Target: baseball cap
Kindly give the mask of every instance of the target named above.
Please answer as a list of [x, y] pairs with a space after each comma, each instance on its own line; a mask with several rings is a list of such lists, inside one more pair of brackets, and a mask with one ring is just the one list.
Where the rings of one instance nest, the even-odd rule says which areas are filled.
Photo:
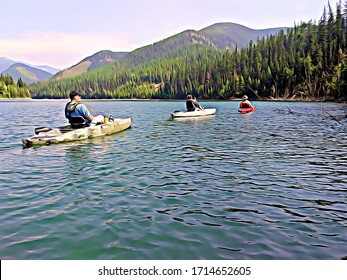
[[81, 96], [81, 93], [77, 91], [73, 90], [75, 91], [71, 91], [70, 93], [70, 97], [71, 101], [75, 96]]

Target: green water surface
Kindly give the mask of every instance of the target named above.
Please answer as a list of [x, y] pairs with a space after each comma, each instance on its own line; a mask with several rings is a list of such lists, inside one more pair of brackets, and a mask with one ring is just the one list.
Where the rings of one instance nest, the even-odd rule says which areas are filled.
[[[21, 148], [21, 138], [32, 136], [35, 126], [58, 126], [66, 123], [63, 114], [65, 101], [0, 101], [0, 153], [1, 157], [0, 178], [0, 258], [5, 259], [226, 259], [339, 259], [347, 256], [347, 130], [347, 119], [333, 120], [324, 110], [335, 116], [346, 114], [346, 105], [330, 103], [321, 103], [254, 102], [258, 110], [248, 116], [237, 113], [238, 102], [201, 102], [207, 108], [217, 108], [217, 116], [199, 119], [169, 120], [170, 113], [184, 108], [184, 102], [145, 101], [85, 101], [94, 114], [104, 113], [133, 118], [133, 128], [115, 135], [76, 142], [26, 149]], [[288, 107], [295, 113], [290, 115]]]

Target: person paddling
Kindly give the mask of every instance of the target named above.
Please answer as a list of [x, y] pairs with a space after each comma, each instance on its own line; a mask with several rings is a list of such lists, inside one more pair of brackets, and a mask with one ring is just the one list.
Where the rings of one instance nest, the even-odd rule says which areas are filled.
[[193, 98], [193, 96], [189, 94], [190, 95], [187, 95], [186, 105], [187, 111], [195, 111], [196, 109], [203, 110], [205, 109], [200, 105], [196, 99], [197, 98]]
[[239, 108], [250, 108], [254, 109], [255, 108], [250, 102], [248, 99], [248, 97], [249, 96], [245, 95], [242, 97], [242, 101], [240, 103]]
[[104, 123], [104, 117], [103, 115], [99, 115], [94, 117], [90, 112], [86, 106], [86, 105], [81, 103], [81, 93], [77, 91], [73, 90], [75, 91], [71, 91], [69, 96], [71, 101], [66, 104], [65, 109], [65, 116], [69, 121], [72, 127], [78, 128], [79, 127], [90, 126], [102, 123]]

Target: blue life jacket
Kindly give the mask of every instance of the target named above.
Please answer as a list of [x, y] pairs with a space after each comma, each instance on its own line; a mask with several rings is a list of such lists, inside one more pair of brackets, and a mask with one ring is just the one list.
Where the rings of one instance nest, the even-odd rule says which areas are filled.
[[69, 102], [66, 104], [65, 111], [65, 116], [69, 121], [69, 122], [73, 128], [79, 128], [88, 126], [87, 122], [86, 121], [83, 117], [79, 116], [72, 116], [72, 113], [75, 112], [76, 107], [81, 103], [75, 103]]

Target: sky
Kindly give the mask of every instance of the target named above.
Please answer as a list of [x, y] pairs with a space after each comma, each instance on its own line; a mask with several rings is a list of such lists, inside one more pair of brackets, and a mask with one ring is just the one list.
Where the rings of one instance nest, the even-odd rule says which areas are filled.
[[[223, 22], [231, 22], [240, 24], [253, 29], [262, 29], [278, 27], [291, 27], [310, 20], [317, 21], [322, 17], [324, 6], [328, 6], [328, 0], [168, 0], [38, 0], [18, 0], [14, 1], [2, 1], [1, 5], [0, 28], [0, 56], [16, 61], [21, 61], [34, 65], [46, 65], [60, 69], [64, 69], [76, 64], [86, 57], [102, 50], [121, 51], [132, 51], [140, 47], [152, 44], [188, 29], [200, 30], [213, 24]], [[335, 13], [337, 0], [330, 0], [331, 8]]]

